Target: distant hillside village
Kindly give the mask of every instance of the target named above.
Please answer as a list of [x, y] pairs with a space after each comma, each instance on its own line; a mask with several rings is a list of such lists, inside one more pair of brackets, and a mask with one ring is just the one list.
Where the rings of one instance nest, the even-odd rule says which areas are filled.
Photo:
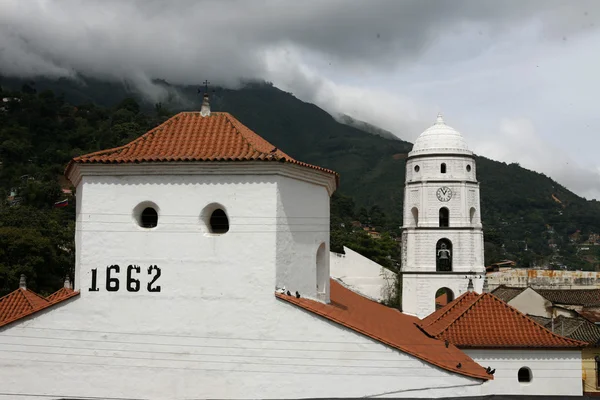
[[[200, 109], [180, 112], [152, 125], [140, 137], [123, 127], [120, 145], [73, 155], [63, 171], [67, 183], [44, 189], [39, 181], [23, 175], [22, 193], [10, 193], [13, 203], [3, 207], [0, 240], [19, 244], [1, 249], [8, 265], [28, 265], [19, 270], [0, 267], [6, 287], [18, 280], [0, 300], [0, 398], [181, 399], [200, 398], [241, 399], [356, 398], [373, 397], [448, 398], [490, 396], [575, 396], [600, 394], [600, 272], [521, 268], [513, 260], [486, 263], [482, 198], [478, 177], [480, 164], [460, 132], [448, 125], [441, 114], [421, 133], [405, 159], [402, 222], [398, 235], [378, 231], [373, 219], [384, 214], [374, 205], [363, 219], [340, 220], [335, 208], [355, 206], [334, 198], [342, 179], [336, 170], [298, 160], [251, 129], [230, 112], [212, 111], [209, 93], [204, 92]], [[27, 201], [45, 203], [62, 195], [49, 214], [37, 214], [24, 206]], [[30, 283], [45, 273], [43, 293]], [[16, 158], [25, 144], [8, 143]], [[51, 265], [43, 261], [49, 251], [57, 261]], [[123, 118], [138, 114], [120, 109]], [[590, 243], [590, 235], [572, 240]], [[63, 273], [60, 283], [51, 277]]]

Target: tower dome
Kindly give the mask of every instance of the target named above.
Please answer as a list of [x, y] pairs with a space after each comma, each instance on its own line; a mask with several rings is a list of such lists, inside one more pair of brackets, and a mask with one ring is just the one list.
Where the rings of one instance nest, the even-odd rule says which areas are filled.
[[464, 139], [460, 133], [453, 128], [445, 124], [441, 114], [438, 114], [435, 124], [424, 131], [417, 139], [412, 150], [409, 154], [409, 157], [414, 156], [428, 154], [463, 154], [472, 155], [473, 153], [468, 148]]

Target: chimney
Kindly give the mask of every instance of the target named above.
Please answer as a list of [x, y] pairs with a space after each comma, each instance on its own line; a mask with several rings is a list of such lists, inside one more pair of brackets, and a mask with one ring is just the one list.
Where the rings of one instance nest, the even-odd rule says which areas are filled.
[[473, 283], [471, 278], [469, 278], [468, 286], [467, 287], [467, 291], [470, 293], [474, 292], [474, 288]]
[[64, 288], [71, 289], [71, 286], [69, 276], [66, 276], [64, 283]]
[[484, 276], [483, 286], [482, 289], [482, 293], [488, 293], [490, 292], [488, 284], [487, 276]]
[[19, 288], [26, 290], [27, 289], [26, 284], [26, 278], [25, 274], [21, 274], [20, 279]]
[[203, 101], [201, 106], [201, 110], [200, 113], [202, 117], [210, 116], [210, 109], [209, 98], [208, 93], [205, 93], [203, 97]]

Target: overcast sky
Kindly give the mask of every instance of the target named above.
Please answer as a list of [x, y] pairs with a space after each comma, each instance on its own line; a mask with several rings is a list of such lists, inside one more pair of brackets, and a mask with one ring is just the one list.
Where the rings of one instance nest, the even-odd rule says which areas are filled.
[[196, 84], [208, 78], [212, 83], [233, 87], [243, 78], [265, 79], [305, 101], [313, 102], [332, 113], [345, 113], [391, 131], [410, 142], [434, 122], [437, 112], [443, 112], [446, 122], [461, 132], [476, 153], [505, 162], [519, 162], [522, 166], [545, 173], [583, 197], [600, 199], [600, 0], [579, 1], [475, 0], [469, 1], [397, 0], [207, 1], [111, 0], [0, 0], [0, 74], [23, 76], [68, 76], [78, 72], [101, 78], [126, 79], [155, 96], [148, 79], [163, 78], [173, 83]]

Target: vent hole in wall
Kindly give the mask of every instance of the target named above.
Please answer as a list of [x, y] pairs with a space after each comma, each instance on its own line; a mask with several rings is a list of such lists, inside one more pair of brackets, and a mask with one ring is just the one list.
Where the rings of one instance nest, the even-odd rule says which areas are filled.
[[139, 204], [135, 207], [133, 211], [133, 215], [134, 219], [139, 226], [146, 229], [151, 229], [157, 227], [158, 223], [159, 215], [159, 208], [156, 204], [152, 202], [147, 201]]
[[229, 222], [226, 213], [220, 208], [213, 211], [211, 215], [209, 223], [210, 227], [211, 233], [222, 234], [228, 232], [229, 228]]
[[212, 203], [204, 207], [201, 212], [200, 219], [203, 223], [205, 227], [205, 232], [214, 235], [221, 235], [227, 233], [230, 228], [229, 218], [227, 214], [226, 207], [218, 203]]

